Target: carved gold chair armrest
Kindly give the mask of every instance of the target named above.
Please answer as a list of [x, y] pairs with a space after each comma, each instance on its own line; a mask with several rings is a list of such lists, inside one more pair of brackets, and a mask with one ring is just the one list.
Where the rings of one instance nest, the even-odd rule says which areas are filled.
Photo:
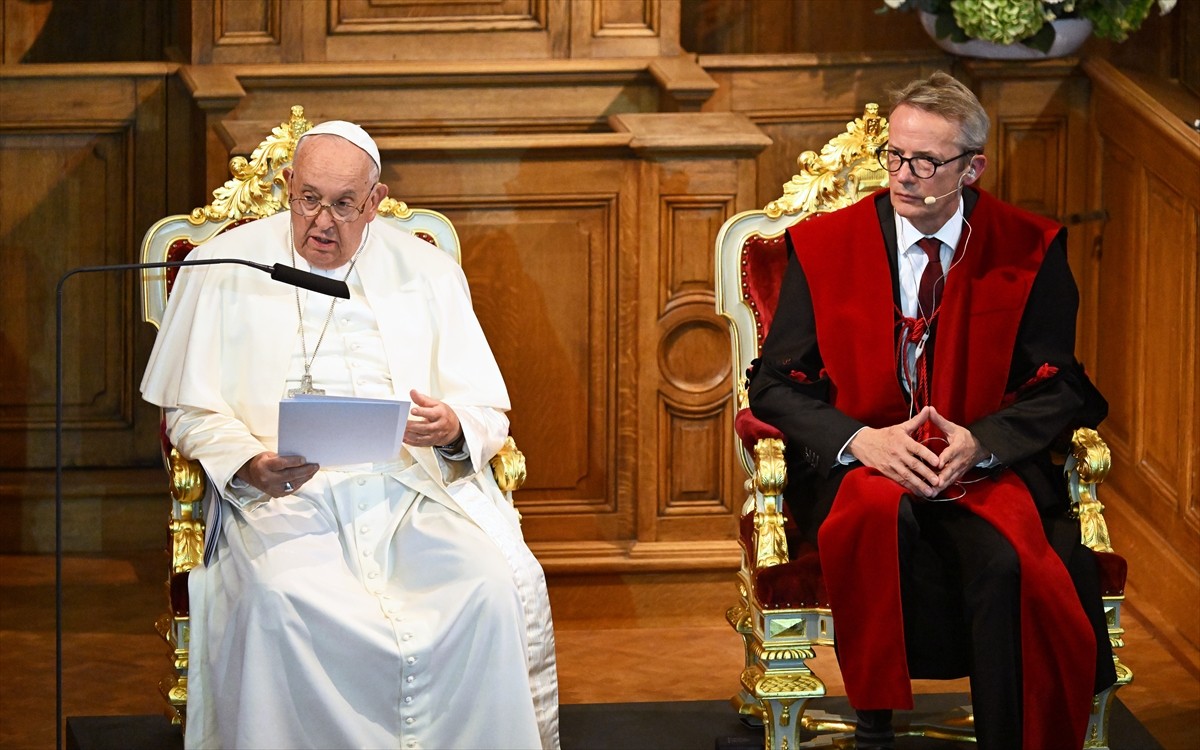
[[1079, 521], [1081, 542], [1095, 552], [1100, 573], [1105, 619], [1117, 677], [1116, 683], [1094, 697], [1084, 748], [1107, 748], [1109, 719], [1115, 691], [1133, 681], [1133, 672], [1120, 660], [1117, 650], [1125, 646], [1120, 616], [1124, 595], [1126, 560], [1112, 548], [1108, 527], [1103, 516], [1103, 506], [1097, 498], [1097, 486], [1107, 477], [1111, 464], [1110, 449], [1094, 429], [1080, 428], [1073, 433], [1070, 450], [1064, 468], [1067, 477], [1071, 503], [1071, 515]]
[[169, 474], [172, 503], [169, 525], [171, 544], [171, 563], [168, 587], [170, 610], [159, 617], [155, 624], [157, 631], [173, 651], [173, 671], [159, 682], [159, 690], [167, 704], [167, 716], [176, 724], [183, 722], [186, 706], [190, 624], [187, 590], [188, 572], [199, 564], [203, 558], [205, 525], [202, 505], [207, 485], [207, 478], [198, 462], [185, 457], [172, 445], [163, 457]]
[[521, 488], [526, 480], [526, 464], [524, 455], [517, 447], [514, 439], [510, 435], [496, 454], [489, 462], [495, 479], [502, 492], [510, 493]]
[[1109, 532], [1103, 514], [1103, 506], [1096, 498], [1096, 486], [1106, 478], [1111, 466], [1111, 454], [1107, 445], [1095, 430], [1080, 427], [1072, 435], [1071, 452], [1067, 458], [1065, 469], [1068, 479], [1071, 498], [1072, 515], [1080, 521], [1081, 537], [1084, 544], [1096, 552], [1113, 552]]
[[754, 569], [758, 570], [788, 562], [789, 556], [785, 532], [782, 493], [787, 481], [787, 474], [783, 441], [773, 438], [763, 438], [756, 443], [754, 451], [754, 463], [755, 471], [753, 479], [757, 507], [754, 518]]

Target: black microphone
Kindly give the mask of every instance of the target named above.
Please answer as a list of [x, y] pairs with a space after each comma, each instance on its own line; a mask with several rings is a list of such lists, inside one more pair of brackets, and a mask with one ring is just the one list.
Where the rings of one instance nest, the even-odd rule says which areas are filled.
[[345, 281], [330, 278], [277, 263], [271, 269], [257, 264], [252, 264], [261, 270], [269, 271], [272, 279], [312, 291], [338, 298], [350, 299], [349, 287]]
[[55, 417], [55, 583], [56, 629], [56, 748], [63, 748], [62, 651], [62, 621], [63, 599], [62, 566], [62, 470], [63, 376], [62, 342], [63, 338], [63, 288], [67, 279], [77, 274], [85, 273], [226, 264], [244, 265], [269, 274], [275, 280], [311, 291], [343, 299], [350, 299], [349, 286], [344, 282], [277, 263], [272, 266], [236, 258], [214, 258], [80, 267], [69, 270], [60, 277], [56, 291], [56, 372]]

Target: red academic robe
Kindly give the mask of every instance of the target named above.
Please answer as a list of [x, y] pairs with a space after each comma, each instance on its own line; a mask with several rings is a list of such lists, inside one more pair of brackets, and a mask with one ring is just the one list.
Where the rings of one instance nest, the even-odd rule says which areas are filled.
[[[1002, 407], [1006, 401], [1011, 357], [1029, 292], [1048, 248], [1061, 227], [981, 194], [970, 218], [969, 246], [948, 276], [935, 336], [936, 353], [930, 379], [932, 405], [949, 420], [966, 426]], [[884, 242], [872, 200], [865, 200], [845, 210], [804, 222], [790, 229], [791, 241], [808, 282], [830, 405], [847, 417], [878, 428], [906, 420], [909, 408], [897, 378], [895, 313], [891, 274], [880, 247]], [[1012, 545], [1020, 560], [1024, 743], [1027, 748], [1081, 746], [1090, 708], [1095, 669], [1096, 639], [1065, 567], [1047, 542], [1037, 508], [1024, 483], [1010, 471], [971, 486], [960, 503], [992, 524]], [[875, 471], [860, 467], [845, 476], [819, 535], [822, 566], [835, 615], [840, 660], [849, 698], [857, 708], [912, 708], [912, 696], [906, 660], [897, 556], [897, 507], [905, 490]]]

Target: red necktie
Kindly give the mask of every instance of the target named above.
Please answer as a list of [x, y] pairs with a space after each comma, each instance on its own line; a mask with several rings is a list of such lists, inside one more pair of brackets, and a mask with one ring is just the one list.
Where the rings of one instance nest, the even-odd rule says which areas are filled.
[[928, 322], [932, 321], [936, 308], [935, 286], [943, 278], [943, 269], [940, 257], [941, 241], [934, 237], [924, 237], [916, 242], [929, 258], [920, 280], [918, 295], [918, 317], [922, 318]]

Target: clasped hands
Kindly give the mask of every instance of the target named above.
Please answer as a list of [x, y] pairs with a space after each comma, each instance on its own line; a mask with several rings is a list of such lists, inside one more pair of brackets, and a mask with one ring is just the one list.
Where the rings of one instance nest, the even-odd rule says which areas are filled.
[[[954, 484], [962, 475], [990, 454], [967, 428], [945, 419], [930, 405], [905, 422], [884, 428], [862, 428], [847, 445], [849, 452], [864, 465], [874, 469], [903, 486], [910, 492], [920, 497], [933, 498]], [[925, 422], [930, 422], [945, 435], [946, 447], [938, 453], [913, 437]]]
[[[272, 497], [280, 497], [292, 494], [315, 475], [320, 467], [314, 463], [308, 463], [302, 456], [281, 456], [274, 452], [268, 451], [256, 455], [244, 464], [236, 474], [238, 478]], [[409, 392], [413, 404], [405, 430], [404, 442], [410, 446], [429, 447], [452, 444], [461, 434], [461, 426], [455, 411], [443, 402], [421, 393], [415, 389]]]

